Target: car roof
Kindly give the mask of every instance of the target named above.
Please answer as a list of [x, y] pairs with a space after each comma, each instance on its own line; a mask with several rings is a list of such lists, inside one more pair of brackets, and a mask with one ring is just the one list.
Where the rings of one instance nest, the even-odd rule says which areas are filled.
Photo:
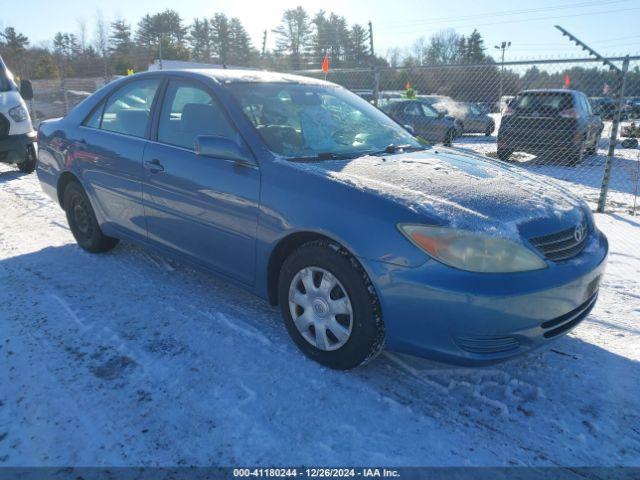
[[556, 88], [554, 89], [529, 89], [519, 92], [519, 94], [530, 93], [568, 93], [573, 95], [578, 94], [582, 94], [584, 93], [577, 90], [562, 88]]
[[200, 68], [195, 69], [169, 69], [165, 70], [141, 73], [140, 75], [146, 75], [161, 76], [165, 74], [183, 74], [196, 75], [208, 77], [213, 79], [220, 83], [226, 84], [233, 83], [257, 83], [261, 82], [270, 83], [288, 83], [336, 87], [337, 85], [326, 81], [310, 77], [268, 71], [245, 69]]

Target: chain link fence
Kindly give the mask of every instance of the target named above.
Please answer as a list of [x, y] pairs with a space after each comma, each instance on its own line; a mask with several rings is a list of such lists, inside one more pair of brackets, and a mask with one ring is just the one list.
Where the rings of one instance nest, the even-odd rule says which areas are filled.
[[[640, 57], [620, 57], [612, 60], [619, 70], [609, 68], [591, 59], [554, 59], [471, 65], [434, 65], [394, 68], [330, 70], [326, 78], [353, 91], [380, 108], [429, 142], [449, 144], [460, 150], [477, 153], [517, 165], [537, 174], [551, 178], [586, 200], [595, 210], [636, 214], [640, 209], [638, 203], [640, 167], [637, 139], [640, 135]], [[294, 71], [295, 74], [325, 78], [322, 70]]]
[[[640, 56], [611, 59], [620, 71], [610, 69], [591, 59], [554, 59], [471, 65], [431, 65], [396, 68], [333, 69], [329, 71], [326, 79], [348, 88], [379, 107], [429, 142], [450, 144], [459, 150], [481, 154], [520, 166], [534, 173], [552, 178], [583, 198], [596, 210], [615, 212], [636, 213], [640, 211], [640, 156], [636, 141], [640, 134]], [[64, 116], [76, 105], [107, 82], [103, 76], [32, 81], [35, 95], [30, 107], [35, 125], [46, 119]], [[322, 69], [292, 72], [301, 75], [324, 78]], [[613, 135], [617, 117], [620, 121]]]

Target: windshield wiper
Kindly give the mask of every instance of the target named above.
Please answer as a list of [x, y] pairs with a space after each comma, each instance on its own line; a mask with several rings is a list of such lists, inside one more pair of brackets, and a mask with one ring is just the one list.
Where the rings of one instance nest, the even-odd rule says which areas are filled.
[[371, 153], [376, 155], [385, 154], [390, 154], [402, 152], [406, 152], [424, 150], [426, 149], [426, 147], [418, 146], [414, 146], [407, 144], [398, 145], [394, 144], [390, 144], [382, 150]]
[[290, 157], [286, 160], [295, 161], [314, 161], [331, 160], [350, 159], [358, 157], [366, 154], [369, 152], [360, 152], [342, 153], [324, 152], [320, 152], [312, 156]]

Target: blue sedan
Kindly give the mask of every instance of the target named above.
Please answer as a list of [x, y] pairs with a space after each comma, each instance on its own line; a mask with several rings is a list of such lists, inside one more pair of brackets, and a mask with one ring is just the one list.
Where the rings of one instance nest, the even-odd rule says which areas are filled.
[[37, 173], [44, 191], [61, 204], [78, 245], [90, 252], [104, 252], [114, 248], [120, 239], [135, 242], [225, 277], [280, 307], [288, 333], [301, 351], [316, 361], [336, 369], [349, 369], [370, 361], [384, 348], [455, 363], [482, 364], [503, 360], [546, 344], [576, 326], [594, 307], [608, 252], [607, 240], [596, 227], [588, 206], [562, 189], [513, 166], [471, 154], [425, 145], [374, 106], [339, 86], [314, 79], [266, 72], [219, 70], [149, 72], [124, 78], [107, 85], [76, 107], [67, 117], [40, 125]]

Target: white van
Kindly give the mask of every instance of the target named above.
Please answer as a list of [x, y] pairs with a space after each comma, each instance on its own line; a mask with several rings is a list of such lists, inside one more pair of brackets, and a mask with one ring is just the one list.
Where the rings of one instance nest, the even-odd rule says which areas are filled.
[[30, 81], [22, 79], [19, 90], [14, 80], [13, 76], [0, 56], [0, 162], [16, 164], [21, 172], [30, 173], [35, 169], [37, 155], [36, 136], [25, 101], [33, 99], [33, 90]]

